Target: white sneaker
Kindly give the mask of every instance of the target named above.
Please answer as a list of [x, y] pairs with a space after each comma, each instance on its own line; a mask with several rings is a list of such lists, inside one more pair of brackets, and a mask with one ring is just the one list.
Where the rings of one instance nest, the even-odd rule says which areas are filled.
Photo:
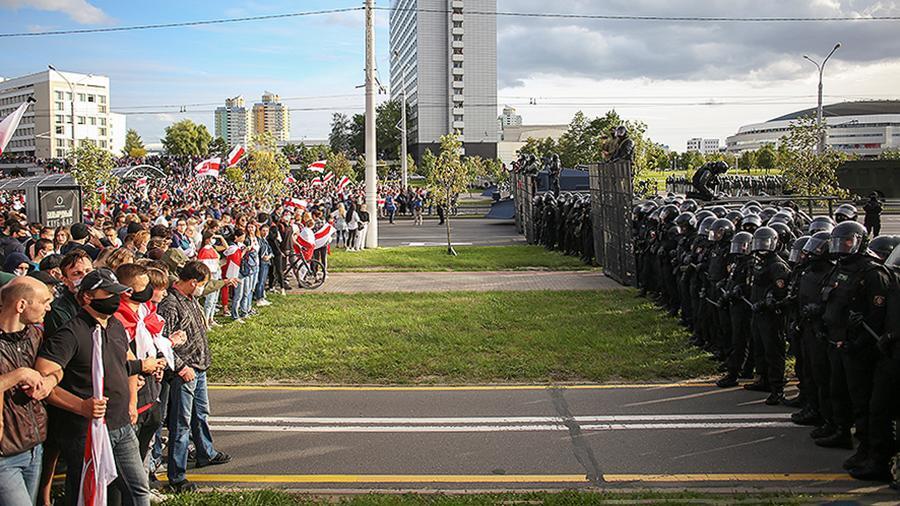
[[149, 492], [149, 500], [150, 504], [163, 504], [168, 498], [167, 496], [158, 491], [151, 489]]
[[264, 307], [272, 305], [270, 304], [272, 303], [265, 299], [261, 299], [259, 300], [258, 300], [256, 305], [259, 307]]

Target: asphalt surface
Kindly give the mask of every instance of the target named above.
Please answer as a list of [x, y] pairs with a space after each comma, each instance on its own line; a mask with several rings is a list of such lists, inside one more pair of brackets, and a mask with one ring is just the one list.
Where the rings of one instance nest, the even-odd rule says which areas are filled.
[[[526, 243], [524, 237], [517, 233], [513, 221], [491, 220], [480, 218], [460, 218], [451, 220], [451, 237], [454, 245], [473, 245], [488, 246], [522, 244]], [[394, 224], [389, 224], [386, 219], [379, 220], [379, 246], [383, 247], [404, 246], [441, 246], [446, 245], [446, 229], [444, 225], [439, 225], [436, 216], [430, 217], [426, 216], [423, 226], [415, 226], [411, 218], [397, 219]]]
[[548, 272], [536, 271], [508, 272], [504, 271], [488, 272], [419, 272], [397, 273], [332, 273], [328, 275], [328, 282], [316, 291], [323, 293], [429, 292], [442, 291], [527, 291], [549, 290], [553, 291], [586, 290], [619, 290], [623, 287], [599, 271], [570, 271]]
[[215, 446], [234, 456], [230, 464], [188, 472], [189, 478], [206, 486], [252, 485], [307, 490], [444, 490], [549, 489], [603, 487], [613, 489], [682, 488], [812, 491], [826, 493], [864, 490], [885, 493], [879, 485], [852, 481], [841, 469], [841, 463], [851, 452], [817, 448], [808, 437], [809, 429], [790, 424], [788, 408], [764, 406], [764, 395], [737, 388], [722, 390], [708, 384], [662, 385], [539, 387], [362, 387], [215, 387], [211, 390], [212, 424]]

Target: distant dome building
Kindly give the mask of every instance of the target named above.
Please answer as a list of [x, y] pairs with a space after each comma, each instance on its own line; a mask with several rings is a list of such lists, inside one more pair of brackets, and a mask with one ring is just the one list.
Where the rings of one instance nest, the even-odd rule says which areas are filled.
[[[823, 106], [823, 116], [828, 128], [827, 143], [829, 148], [866, 157], [875, 157], [881, 154], [884, 150], [900, 148], [900, 100], [846, 102]], [[747, 125], [740, 128], [737, 134], [726, 138], [726, 151], [733, 153], [756, 150], [767, 144], [777, 145], [783, 136], [787, 135], [790, 125], [804, 116], [816, 116], [817, 108], [810, 108], [782, 116], [763, 123]]]

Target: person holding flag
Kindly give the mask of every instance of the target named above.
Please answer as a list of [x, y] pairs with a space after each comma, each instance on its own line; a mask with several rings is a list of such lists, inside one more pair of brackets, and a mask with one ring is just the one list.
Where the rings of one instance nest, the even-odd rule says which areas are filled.
[[129, 349], [129, 339], [123, 324], [113, 316], [119, 308], [122, 296], [131, 289], [121, 284], [110, 270], [103, 268], [89, 272], [80, 283], [77, 296], [81, 309], [77, 315], [45, 340], [34, 368], [56, 385], [48, 399], [50, 404], [58, 409], [60, 420], [58, 437], [68, 468], [65, 488], [67, 505], [106, 505], [106, 488], [114, 483], [123, 496], [130, 499], [132, 505], [149, 506], [148, 476], [141, 462], [137, 437], [132, 426], [138, 419], [137, 402], [138, 374], [155, 374], [165, 366], [165, 360], [153, 357], [138, 361]]

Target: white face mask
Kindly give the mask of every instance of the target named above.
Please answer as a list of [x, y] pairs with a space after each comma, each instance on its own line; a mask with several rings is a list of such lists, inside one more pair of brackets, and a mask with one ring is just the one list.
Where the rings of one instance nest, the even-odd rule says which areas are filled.
[[72, 281], [74, 288], [79, 288], [81, 283], [83, 279], [83, 277], [79, 277], [81, 278], [76, 278], [76, 279]]
[[192, 294], [194, 297], [198, 297], [202, 296], [203, 292], [205, 289], [205, 285], [197, 285]]
[[27, 275], [28, 271], [27, 269], [23, 269], [19, 268], [20, 269], [15, 269], [14, 274], [15, 276], [19, 277]]

